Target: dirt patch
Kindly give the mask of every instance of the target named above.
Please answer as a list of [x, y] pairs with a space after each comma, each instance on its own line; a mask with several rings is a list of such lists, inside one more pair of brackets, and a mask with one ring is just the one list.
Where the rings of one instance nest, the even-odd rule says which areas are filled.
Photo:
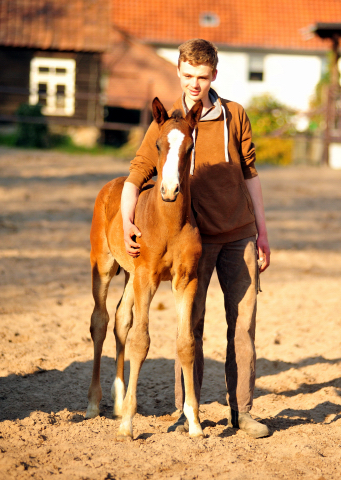
[[90, 288], [89, 255], [89, 231], [94, 200], [101, 187], [113, 177], [126, 174], [129, 164], [107, 157], [78, 156], [1, 149], [0, 154], [0, 258], [0, 317], [1, 321], [0, 338], [0, 477], [8, 479], [45, 479], [56, 475], [62, 479], [208, 479], [340, 479], [341, 416], [340, 291], [341, 269], [341, 173], [322, 168], [270, 168], [260, 170], [264, 193], [272, 253], [272, 266], [262, 275], [257, 328], [257, 380], [253, 413], [268, 425], [274, 434], [268, 438], [255, 440], [227, 426], [224, 375], [224, 352], [227, 344], [222, 296], [215, 276], [212, 281], [208, 296], [205, 332], [205, 374], [200, 415], [206, 437], [202, 440], [190, 439], [186, 434], [166, 433], [174, 418], [173, 376], [176, 321], [173, 298], [168, 284], [163, 284], [155, 296], [150, 313], [151, 349], [140, 375], [138, 395], [138, 413], [134, 421], [134, 442], [117, 442], [115, 436], [120, 421], [112, 419], [111, 384], [113, 379], [115, 343], [112, 331], [114, 311], [123, 288], [123, 275], [113, 278], [108, 303], [112, 319], [103, 352], [101, 417], [84, 421], [93, 355], [89, 331], [89, 320], [93, 304]]

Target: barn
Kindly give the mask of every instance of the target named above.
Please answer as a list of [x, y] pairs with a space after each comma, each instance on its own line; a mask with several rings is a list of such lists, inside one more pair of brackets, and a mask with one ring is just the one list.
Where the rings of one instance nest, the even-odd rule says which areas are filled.
[[103, 121], [103, 107], [101, 97], [101, 75], [102, 65], [101, 56], [109, 48], [110, 18], [110, 2], [105, 0], [98, 2], [87, 0], [68, 1], [64, 0], [2, 0], [0, 9], [0, 122], [10, 122], [15, 120], [15, 112], [22, 103], [34, 104], [39, 103], [43, 106], [42, 111], [50, 125], [69, 127], [76, 137], [88, 138], [88, 142], [94, 141], [98, 135], [98, 127]]
[[112, 23], [112, 2], [108, 0], [3, 0], [0, 5], [0, 124], [4, 125], [17, 120], [15, 113], [22, 103], [41, 104], [47, 123], [55, 130], [66, 129], [76, 143], [92, 146], [102, 134], [102, 140], [115, 144], [122, 134], [125, 139], [133, 126], [140, 125], [144, 131], [151, 120], [150, 107], [152, 98], [158, 94], [167, 107], [171, 105], [180, 92], [175, 69], [170, 62], [160, 57], [152, 47], [145, 45], [133, 36], [123, 32]]

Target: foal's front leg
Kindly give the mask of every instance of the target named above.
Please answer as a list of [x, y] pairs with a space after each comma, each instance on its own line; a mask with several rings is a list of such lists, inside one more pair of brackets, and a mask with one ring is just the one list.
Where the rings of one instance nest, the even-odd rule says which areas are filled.
[[189, 435], [192, 437], [203, 437], [203, 433], [199, 419], [199, 406], [195, 394], [193, 369], [195, 354], [195, 341], [193, 333], [192, 323], [191, 319], [193, 302], [197, 289], [197, 278], [193, 278], [189, 281], [180, 281], [175, 277], [172, 283], [172, 287], [175, 299], [178, 319], [178, 325], [177, 348], [178, 355], [182, 368], [185, 386], [185, 400], [183, 409], [189, 423]]
[[113, 416], [121, 416], [122, 414], [123, 403], [126, 391], [124, 377], [124, 360], [126, 339], [133, 322], [133, 314], [132, 310], [134, 302], [133, 275], [125, 272], [125, 289], [116, 310], [114, 332], [116, 340], [116, 376], [111, 391], [111, 395], [114, 402]]
[[122, 414], [122, 420], [116, 437], [124, 439], [133, 437], [132, 420], [136, 412], [137, 408], [136, 392], [139, 373], [143, 363], [148, 353], [150, 342], [149, 332], [148, 328], [149, 320], [148, 316], [150, 304], [156, 290], [156, 286], [151, 285], [148, 278], [148, 273], [145, 269], [143, 272], [136, 271], [134, 281], [135, 313], [135, 317], [132, 337], [129, 348], [130, 360], [130, 373], [128, 389], [123, 403]]

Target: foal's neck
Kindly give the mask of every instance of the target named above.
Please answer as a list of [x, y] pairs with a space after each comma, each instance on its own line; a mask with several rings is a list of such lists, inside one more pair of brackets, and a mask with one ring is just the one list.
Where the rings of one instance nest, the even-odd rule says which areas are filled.
[[167, 223], [172, 230], [181, 230], [185, 224], [190, 221], [191, 207], [191, 201], [189, 179], [186, 174], [186, 178], [180, 183], [180, 191], [175, 201], [173, 202], [167, 202], [163, 201], [160, 193], [161, 181], [160, 176], [158, 179], [154, 188], [155, 202], [157, 206], [157, 210], [161, 218], [161, 222]]

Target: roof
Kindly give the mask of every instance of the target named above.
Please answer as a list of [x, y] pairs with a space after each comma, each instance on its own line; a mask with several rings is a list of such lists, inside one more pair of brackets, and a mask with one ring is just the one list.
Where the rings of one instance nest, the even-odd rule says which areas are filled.
[[136, 39], [117, 30], [113, 30], [111, 35], [112, 47], [109, 52], [103, 54], [103, 68], [107, 78], [107, 84], [105, 88], [106, 96], [105, 104], [109, 106], [118, 106], [130, 109], [143, 109], [147, 103], [149, 106], [154, 97], [158, 96], [167, 109], [171, 107], [174, 101], [181, 93], [180, 83], [174, 65], [157, 55], [153, 47], [143, 44]]
[[125, 0], [115, 3], [112, 14], [114, 24], [148, 43], [170, 45], [177, 45], [191, 38], [204, 38], [222, 46], [240, 48], [240, 47], [310, 51], [324, 51], [330, 49], [330, 43], [315, 36], [311, 33], [310, 26], [319, 22], [341, 22], [341, 0], [185, 0], [168, 0], [164, 2], [157, 0]]
[[76, 51], [99, 52], [104, 51], [108, 45], [108, 39], [111, 26], [110, 18], [111, 10], [111, 0], [0, 0], [0, 45], [15, 47], [23, 47], [69, 51]]

